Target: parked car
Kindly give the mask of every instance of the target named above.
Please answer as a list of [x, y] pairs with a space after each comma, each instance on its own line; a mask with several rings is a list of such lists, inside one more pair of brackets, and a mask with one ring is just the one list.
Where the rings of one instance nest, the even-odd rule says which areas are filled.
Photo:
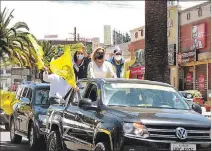
[[51, 106], [47, 112], [48, 117], [46, 121], [46, 134], [48, 135], [47, 144], [47, 151], [60, 151], [64, 150], [88, 151], [92, 150], [99, 151], [132, 151], [149, 150], [153, 151], [162, 150], [199, 150], [197, 151], [205, 150], [210, 151], [211, 139], [210, 134], [211, 124], [210, 120], [196, 112], [201, 110], [198, 105], [194, 104], [190, 107], [183, 99], [177, 90], [169, 84], [142, 80], [108, 79], [84, 79], [77, 82], [85, 87], [81, 91], [77, 92], [71, 90], [66, 96], [63, 101], [68, 102], [63, 106]]
[[49, 106], [48, 98], [49, 92], [50, 87], [49, 84], [37, 83], [29, 83], [25, 84], [22, 84], [18, 86], [16, 93], [16, 98], [20, 100], [21, 101], [15, 105], [17, 106], [14, 106], [14, 112], [10, 117], [10, 134], [11, 142], [14, 143], [21, 143], [22, 137], [25, 137], [29, 139], [30, 150], [34, 150], [37, 151], [40, 147], [45, 145], [45, 137], [44, 133], [43, 133], [39, 130], [44, 126], [42, 122], [43, 118], [43, 115], [46, 115], [46, 112]]
[[206, 107], [202, 98], [203, 97], [199, 97], [199, 102], [201, 103], [197, 103], [194, 98], [192, 94], [192, 93], [185, 91], [180, 91], [180, 94], [182, 94], [182, 96], [189, 105], [191, 106], [191, 105], [196, 103], [200, 105], [202, 112], [201, 114], [206, 117], [209, 118], [211, 118], [211, 114], [209, 109], [209, 112]]
[[4, 111], [1, 107], [0, 110], [0, 123], [1, 125], [5, 125], [5, 130], [7, 130], [8, 132], [9, 128], [9, 117]]
[[180, 92], [188, 102], [194, 104], [192, 103], [197, 103], [201, 105], [205, 104], [204, 103], [204, 100], [200, 92], [195, 90], [191, 91], [192, 90], [188, 91], [180, 91]]

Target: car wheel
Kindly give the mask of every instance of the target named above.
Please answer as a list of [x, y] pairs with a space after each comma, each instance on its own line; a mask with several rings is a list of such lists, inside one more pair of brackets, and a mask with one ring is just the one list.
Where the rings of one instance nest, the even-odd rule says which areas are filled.
[[10, 135], [11, 143], [20, 144], [22, 140], [22, 137], [16, 134], [15, 133], [15, 126], [14, 119], [11, 120], [10, 129]]
[[40, 139], [42, 138], [37, 138], [36, 133], [33, 122], [30, 126], [29, 134], [27, 135], [29, 135], [29, 139], [30, 151], [37, 151], [37, 149], [41, 149], [44, 145], [43, 145], [45, 141], [45, 140]]
[[109, 143], [104, 142], [100, 142], [96, 144], [94, 151], [110, 151], [111, 150], [110, 147]]
[[56, 131], [52, 131], [49, 135], [47, 142], [47, 151], [63, 151], [62, 143], [60, 135], [60, 133], [57, 129]]
[[7, 131], [11, 130], [10, 129], [9, 123], [6, 123], [5, 126], [5, 130]]

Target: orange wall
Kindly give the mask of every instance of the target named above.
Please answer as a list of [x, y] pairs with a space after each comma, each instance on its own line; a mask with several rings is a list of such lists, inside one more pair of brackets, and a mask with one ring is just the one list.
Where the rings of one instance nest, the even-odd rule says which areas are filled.
[[144, 49], [145, 47], [145, 39], [141, 39], [143, 40], [134, 41], [136, 42], [131, 42], [131, 43], [135, 48], [135, 50]]

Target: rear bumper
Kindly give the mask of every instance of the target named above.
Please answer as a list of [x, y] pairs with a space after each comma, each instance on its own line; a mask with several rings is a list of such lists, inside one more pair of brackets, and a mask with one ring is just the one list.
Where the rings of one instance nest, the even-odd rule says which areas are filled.
[[211, 142], [176, 142], [172, 141], [168, 142], [156, 141], [152, 141], [147, 139], [145, 140], [140, 140], [132, 138], [125, 138], [124, 142], [121, 148], [122, 148], [121, 151], [171, 151], [171, 144], [174, 143], [194, 144], [196, 144], [196, 151], [211, 151]]

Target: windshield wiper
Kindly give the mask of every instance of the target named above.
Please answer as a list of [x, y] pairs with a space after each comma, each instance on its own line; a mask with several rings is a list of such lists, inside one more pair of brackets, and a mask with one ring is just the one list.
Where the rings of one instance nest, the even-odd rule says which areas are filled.
[[129, 107], [131, 106], [125, 105], [120, 105], [116, 104], [118, 105], [114, 104], [111, 104], [106, 106], [111, 106], [124, 107]]

